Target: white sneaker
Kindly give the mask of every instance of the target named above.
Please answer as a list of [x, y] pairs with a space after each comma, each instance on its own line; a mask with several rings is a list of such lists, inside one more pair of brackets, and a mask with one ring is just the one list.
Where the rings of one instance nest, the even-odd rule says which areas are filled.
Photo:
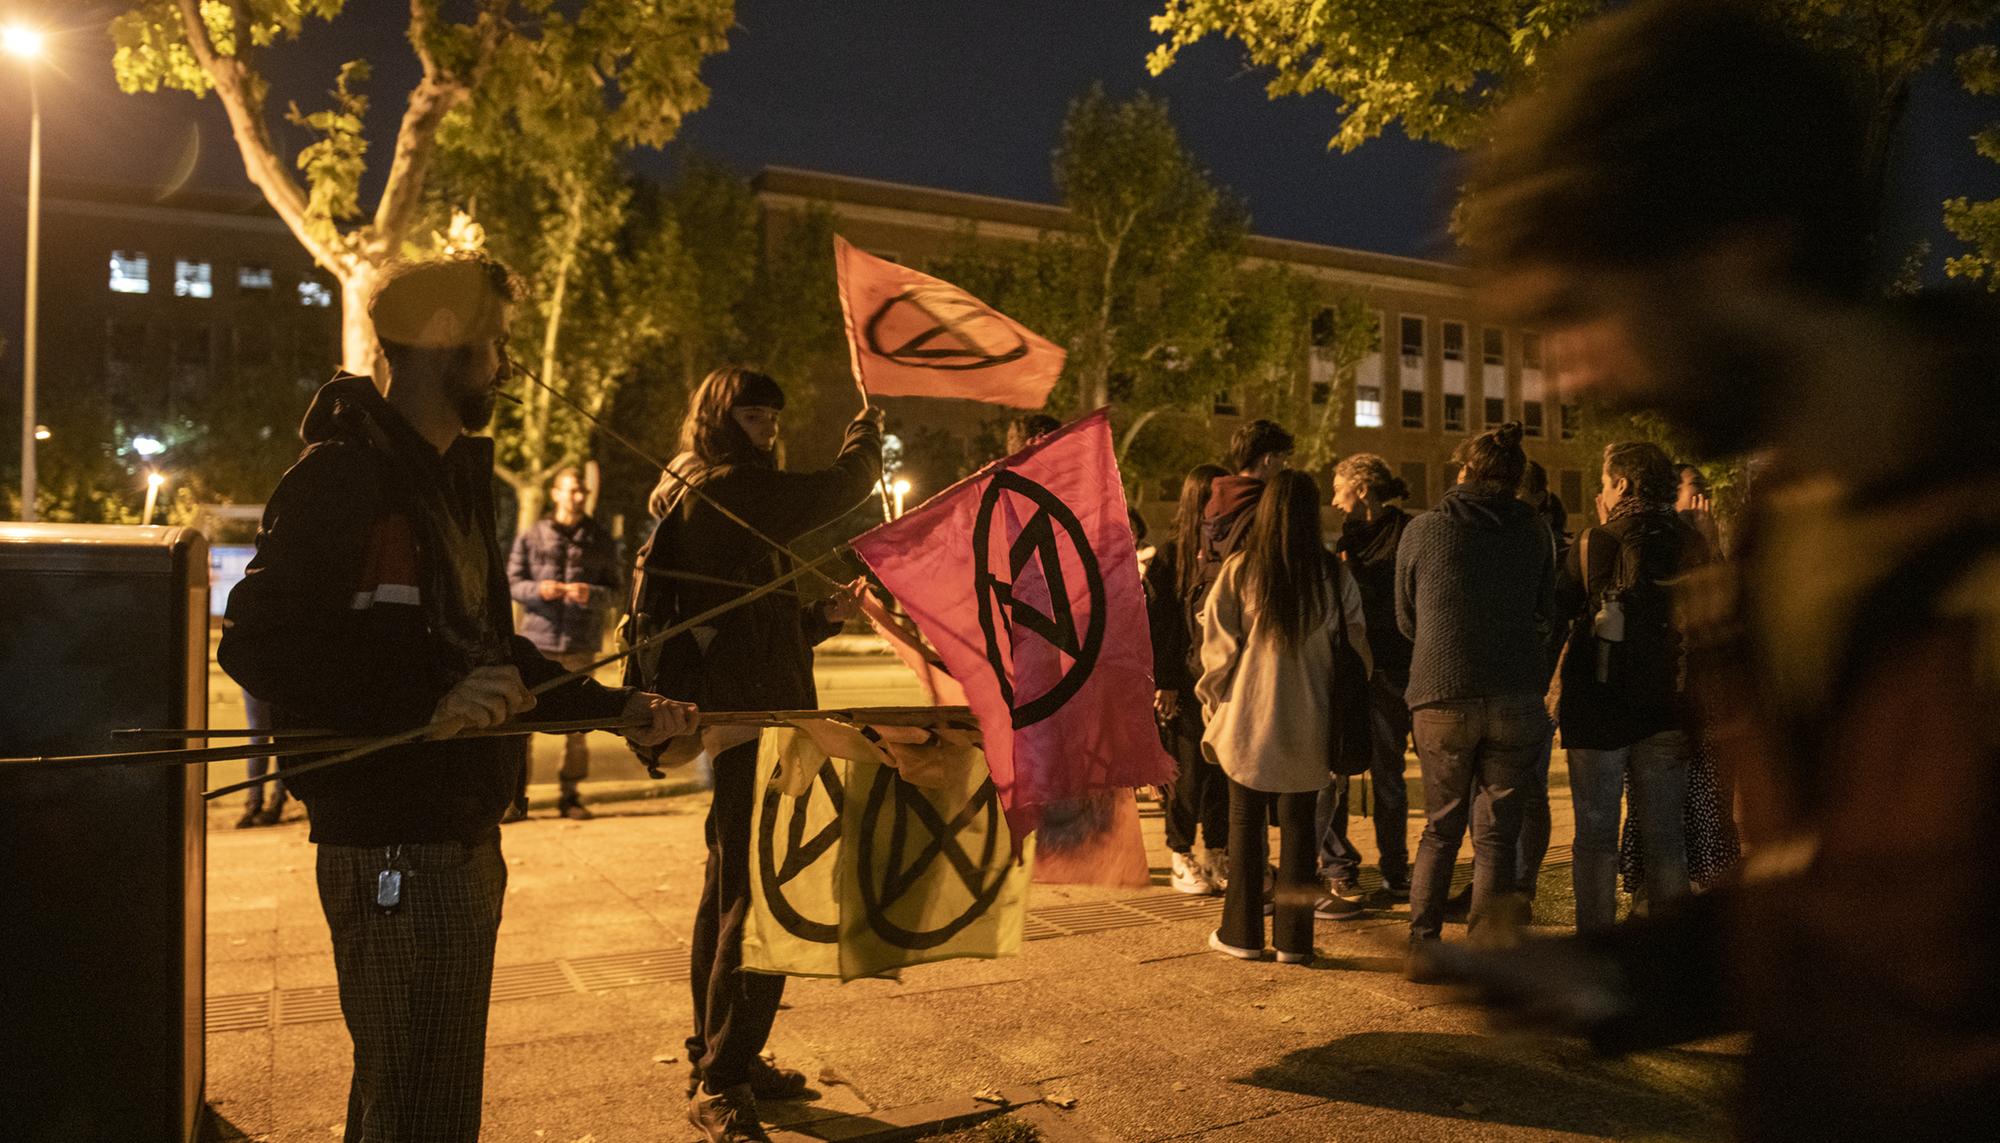
[[1243, 948], [1228, 944], [1222, 940], [1218, 931], [1211, 931], [1208, 940], [1208, 946], [1213, 950], [1238, 959], [1249, 961], [1261, 961], [1264, 957], [1264, 950]]
[[1174, 891], [1189, 895], [1208, 896], [1216, 893], [1217, 889], [1209, 880], [1200, 864], [1188, 855], [1176, 852], [1171, 854], [1171, 875], [1170, 886]]

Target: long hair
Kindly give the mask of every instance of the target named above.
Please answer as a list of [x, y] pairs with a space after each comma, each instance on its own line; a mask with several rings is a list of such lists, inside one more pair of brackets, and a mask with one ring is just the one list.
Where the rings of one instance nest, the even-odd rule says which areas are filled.
[[1528, 462], [1522, 445], [1523, 429], [1518, 422], [1508, 422], [1499, 427], [1466, 439], [1456, 449], [1453, 459], [1464, 466], [1466, 484], [1483, 487], [1487, 491], [1501, 491], [1511, 495], [1517, 491], [1526, 472]]
[[1176, 587], [1181, 598], [1186, 599], [1190, 596], [1198, 578], [1198, 558], [1201, 546], [1200, 533], [1201, 523], [1212, 493], [1213, 481], [1228, 474], [1222, 466], [1205, 462], [1193, 468], [1184, 479], [1175, 516], [1176, 564]]
[[1327, 555], [1321, 538], [1319, 488], [1310, 474], [1284, 469], [1267, 483], [1246, 538], [1241, 582], [1244, 602], [1255, 607], [1287, 647], [1299, 644], [1323, 620], [1331, 603]]
[[738, 463], [773, 464], [771, 453], [756, 448], [730, 413], [731, 409], [749, 406], [784, 408], [784, 392], [770, 376], [740, 366], [726, 366], [710, 372], [691, 394], [680, 437], [679, 450], [710, 466]]

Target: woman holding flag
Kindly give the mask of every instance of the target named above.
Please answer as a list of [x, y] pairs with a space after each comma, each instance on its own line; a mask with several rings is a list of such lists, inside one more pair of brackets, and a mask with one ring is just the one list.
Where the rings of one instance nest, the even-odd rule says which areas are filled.
[[[1230, 796], [1228, 871], [1221, 928], [1209, 937], [1210, 948], [1244, 960], [1265, 956], [1264, 881], [1270, 812], [1274, 801], [1280, 835], [1272, 940], [1282, 963], [1310, 963], [1319, 892], [1316, 886], [1314, 813], [1319, 791], [1327, 785], [1335, 719], [1332, 682], [1336, 639], [1345, 639], [1372, 675], [1361, 596], [1351, 575], [1321, 544], [1318, 485], [1308, 474], [1286, 469], [1272, 476], [1260, 498], [1243, 550], [1226, 561], [1203, 609], [1202, 673], [1195, 689], [1208, 723], [1201, 747], [1228, 777]], [[1350, 910], [1330, 914], [1343, 919], [1359, 915]]]
[[[785, 395], [774, 379], [739, 366], [711, 372], [691, 396], [680, 449], [649, 502], [660, 521], [642, 556], [644, 574], [673, 615], [693, 615], [790, 571], [790, 560], [776, 549], [843, 516], [873, 496], [881, 474], [881, 409], [866, 405], [848, 427], [834, 463], [816, 472], [794, 473], [778, 469], [775, 452]], [[781, 998], [785, 977], [741, 970], [743, 926], [750, 906], [749, 857], [757, 743], [754, 739], [720, 751], [714, 759], [714, 792], [706, 828], [708, 852], [704, 886], [693, 930], [691, 968], [695, 1028], [687, 1041], [691, 1071], [689, 1118], [712, 1142], [767, 1139], [758, 1123], [757, 1100], [798, 1097], [808, 1086], [805, 1075], [761, 1059]], [[660, 670], [718, 711], [816, 708], [811, 647], [836, 631], [855, 605], [846, 595], [804, 606], [794, 592], [776, 592], [729, 612], [663, 653]]]

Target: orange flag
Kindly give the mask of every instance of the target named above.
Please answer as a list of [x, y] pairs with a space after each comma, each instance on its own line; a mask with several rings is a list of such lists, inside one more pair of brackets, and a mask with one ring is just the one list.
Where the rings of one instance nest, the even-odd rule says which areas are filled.
[[1025, 408], [1042, 408], [1062, 369], [1066, 354], [1058, 347], [950, 283], [868, 254], [835, 235], [834, 241], [839, 288], [855, 377], [862, 388], [872, 395], [954, 397]]

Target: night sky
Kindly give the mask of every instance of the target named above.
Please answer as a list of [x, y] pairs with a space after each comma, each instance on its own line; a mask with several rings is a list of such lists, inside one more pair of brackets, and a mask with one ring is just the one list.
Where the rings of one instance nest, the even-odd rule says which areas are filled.
[[[1453, 155], [1440, 148], [1386, 136], [1349, 155], [1326, 150], [1335, 114], [1330, 97], [1266, 99], [1261, 76], [1244, 71], [1233, 45], [1207, 41], [1157, 81], [1144, 72], [1154, 0], [1014, 0], [1010, 3], [741, 0], [729, 50], [704, 67], [713, 97], [668, 152], [635, 155], [637, 169], [664, 177], [686, 149], [715, 158], [748, 175], [764, 165], [792, 166], [1038, 201], [1054, 201], [1048, 160], [1066, 105], [1096, 81], [1118, 96], [1143, 88], [1165, 95], [1192, 151], [1221, 183], [1245, 197], [1260, 233], [1404, 255], [1450, 257], [1442, 222], [1453, 193]], [[11, 7], [69, 27], [43, 86], [48, 178], [246, 189], [220, 107], [177, 92], [125, 97], [113, 85], [103, 23], [119, 4], [68, 0], [12, 1]], [[1916, 91], [1898, 166], [1891, 237], [1898, 247], [1928, 236], [1933, 274], [1953, 245], [1938, 223], [1938, 202], [1949, 193], [2000, 194], [2000, 167], [1974, 157], [1967, 136], [2000, 107], [1963, 97], [1940, 71]], [[280, 50], [272, 67], [278, 109], [288, 97], [315, 107], [341, 59], [364, 55], [376, 63], [370, 127], [378, 179], [416, 63], [403, 39], [404, 0], [353, 0], [335, 25], [309, 24], [302, 43]], [[10, 59], [0, 73], [0, 189], [17, 193], [25, 182], [26, 118], [18, 72]], [[0, 259], [19, 266], [19, 199], [10, 193], [0, 230]], [[19, 318], [10, 305], [0, 327], [13, 342]], [[280, 140], [296, 149], [304, 133], [279, 125]], [[10, 272], [0, 290], [19, 292]]]

